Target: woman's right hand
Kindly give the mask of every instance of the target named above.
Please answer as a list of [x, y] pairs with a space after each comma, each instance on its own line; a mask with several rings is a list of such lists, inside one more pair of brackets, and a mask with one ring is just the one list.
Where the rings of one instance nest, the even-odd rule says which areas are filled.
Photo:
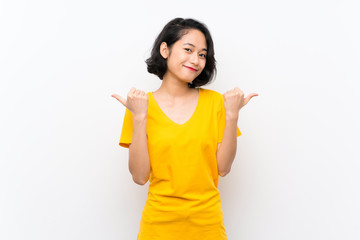
[[119, 101], [128, 109], [132, 112], [133, 116], [133, 117], [140, 118], [146, 118], [147, 114], [148, 106], [148, 95], [143, 91], [139, 90], [134, 87], [132, 87], [129, 92], [126, 99], [117, 94], [112, 94], [111, 96], [115, 98]]

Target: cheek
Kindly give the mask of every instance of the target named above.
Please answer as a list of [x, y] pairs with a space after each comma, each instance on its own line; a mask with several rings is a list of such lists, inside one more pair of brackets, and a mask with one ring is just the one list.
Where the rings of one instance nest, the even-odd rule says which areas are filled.
[[178, 51], [177, 54], [178, 59], [187, 59], [191, 58], [191, 53], [188, 52], [184, 50], [180, 50], [182, 51]]
[[202, 66], [201, 64], [202, 69], [204, 69], [206, 65], [206, 60], [205, 60], [203, 61], [202, 62]]

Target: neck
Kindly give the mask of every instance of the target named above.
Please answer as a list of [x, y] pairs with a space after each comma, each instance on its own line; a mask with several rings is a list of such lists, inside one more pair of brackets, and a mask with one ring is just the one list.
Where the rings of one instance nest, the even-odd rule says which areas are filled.
[[197, 89], [191, 88], [188, 87], [188, 83], [177, 79], [173, 77], [168, 74], [165, 74], [160, 87], [157, 91], [157, 92], [162, 93], [167, 96], [174, 99], [177, 98], [181, 98], [185, 96], [187, 96], [195, 91], [199, 91]]

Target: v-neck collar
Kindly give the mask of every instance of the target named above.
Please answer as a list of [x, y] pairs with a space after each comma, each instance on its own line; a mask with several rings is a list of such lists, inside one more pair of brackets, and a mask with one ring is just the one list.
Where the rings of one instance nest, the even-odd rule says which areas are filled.
[[201, 101], [202, 97], [202, 88], [198, 88], [198, 98], [197, 105], [193, 113], [189, 119], [185, 122], [181, 124], [175, 122], [167, 116], [163, 110], [160, 107], [153, 96], [153, 92], [149, 92], [150, 94], [148, 95], [152, 98], [150, 99], [153, 100], [154, 104], [159, 111], [160, 111], [164, 118], [168, 120], [171, 124], [178, 126], [184, 126], [186, 125], [193, 120], [194, 117], [195, 119], [196, 113], [197, 113], [200, 106]]

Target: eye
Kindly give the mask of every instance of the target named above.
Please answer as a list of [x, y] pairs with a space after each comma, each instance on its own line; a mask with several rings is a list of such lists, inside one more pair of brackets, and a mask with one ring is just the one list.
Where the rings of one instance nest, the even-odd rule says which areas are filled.
[[191, 52], [191, 49], [187, 48], [185, 48], [185, 51], [190, 52]]
[[205, 58], [206, 58], [206, 54], [200, 54], [200, 57]]

